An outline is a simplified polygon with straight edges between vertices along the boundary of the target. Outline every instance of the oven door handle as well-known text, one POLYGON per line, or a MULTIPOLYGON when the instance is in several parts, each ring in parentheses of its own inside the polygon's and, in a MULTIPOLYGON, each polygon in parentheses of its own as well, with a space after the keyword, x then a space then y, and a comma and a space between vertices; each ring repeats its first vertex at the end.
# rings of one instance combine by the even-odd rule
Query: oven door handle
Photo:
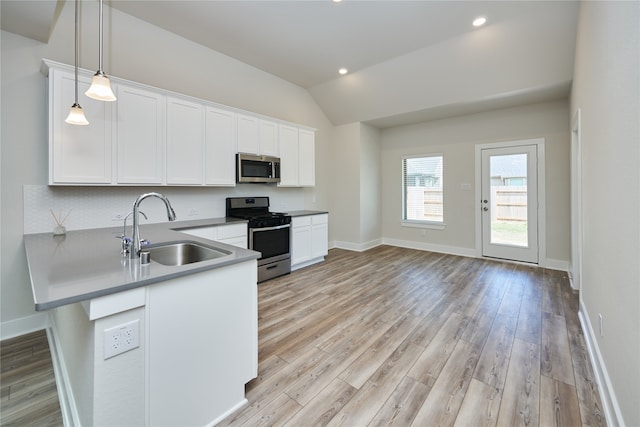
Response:
POLYGON ((286 228, 290 228, 291 224, 284 224, 286 225, 281 225, 272 227, 268 227, 252 228, 250 229, 252 233, 264 231, 276 230, 286 228))

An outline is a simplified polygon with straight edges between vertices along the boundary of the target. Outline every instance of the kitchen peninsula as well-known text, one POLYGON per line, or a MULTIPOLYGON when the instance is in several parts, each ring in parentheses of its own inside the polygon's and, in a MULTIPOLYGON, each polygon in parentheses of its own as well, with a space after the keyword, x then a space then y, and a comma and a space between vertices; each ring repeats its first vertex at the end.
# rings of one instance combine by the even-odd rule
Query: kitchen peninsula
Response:
POLYGON ((244 385, 257 375, 257 252, 179 232, 196 227, 237 227, 245 222, 222 219, 210 219, 145 225, 140 227, 141 236, 153 243, 187 242, 217 249, 221 254, 218 258, 182 265, 164 265, 152 259, 148 265, 120 256, 121 227, 74 231, 55 237, 48 233, 24 235, 24 239, 34 300, 37 311, 49 310, 52 325, 54 362, 57 368, 61 394, 75 425, 213 425, 245 402, 244 385))

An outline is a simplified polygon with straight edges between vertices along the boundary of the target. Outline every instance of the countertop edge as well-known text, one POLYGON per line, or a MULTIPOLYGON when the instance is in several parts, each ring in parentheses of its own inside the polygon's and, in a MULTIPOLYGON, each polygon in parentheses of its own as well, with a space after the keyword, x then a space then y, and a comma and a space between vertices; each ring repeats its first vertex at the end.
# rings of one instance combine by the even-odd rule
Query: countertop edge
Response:
POLYGON ((134 260, 134 264, 129 264, 129 259, 123 259, 118 250, 119 241, 112 238, 123 230, 119 227, 112 227, 83 230, 69 231, 66 236, 52 238, 51 233, 26 234, 23 237, 31 289, 36 311, 44 311, 66 305, 89 300, 194 274, 227 266, 258 259, 261 253, 184 233, 179 230, 212 226, 222 226, 247 221, 230 218, 213 218, 185 221, 141 225, 141 235, 152 239, 156 242, 173 240, 192 241, 221 247, 231 252, 233 256, 175 267, 164 266, 153 261, 148 265, 142 266, 134 260), (102 256, 107 257, 107 264, 114 266, 103 268, 102 272, 95 271, 91 274, 90 268, 85 267, 86 275, 69 273, 75 264, 84 266, 93 263, 102 256), (105 285, 92 288, 81 286, 77 282, 89 281, 102 281, 105 285), (133 269, 136 273, 145 274, 145 270, 151 276, 140 278, 127 276, 133 269), (105 242, 100 245, 95 245, 95 241, 105 242), (69 279, 65 282, 65 274, 69 275, 69 279), (49 298, 54 293, 61 294, 49 298), (70 289, 61 291, 65 286, 70 289))

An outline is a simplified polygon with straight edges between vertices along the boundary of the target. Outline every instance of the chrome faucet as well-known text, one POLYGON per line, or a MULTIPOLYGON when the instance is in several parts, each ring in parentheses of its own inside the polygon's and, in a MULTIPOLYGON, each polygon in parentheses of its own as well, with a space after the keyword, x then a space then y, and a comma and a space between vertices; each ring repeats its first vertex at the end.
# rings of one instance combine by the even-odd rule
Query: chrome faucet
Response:
POLYGON ((133 205, 133 220, 131 242, 132 248, 129 253, 129 258, 139 258, 139 254, 141 249, 141 240, 139 230, 139 212, 140 214, 139 205, 143 200, 149 197, 156 197, 163 201, 166 207, 169 222, 176 220, 176 214, 169 201, 164 195, 156 192, 151 192, 149 193, 145 193, 139 196, 135 201, 133 205))

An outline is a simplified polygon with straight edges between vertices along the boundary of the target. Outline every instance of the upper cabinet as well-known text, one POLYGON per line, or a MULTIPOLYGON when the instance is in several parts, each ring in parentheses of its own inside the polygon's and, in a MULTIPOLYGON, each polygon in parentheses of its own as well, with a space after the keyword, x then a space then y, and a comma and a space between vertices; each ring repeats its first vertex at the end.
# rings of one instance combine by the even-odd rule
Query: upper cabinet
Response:
POLYGON ((117 102, 96 101, 83 95, 90 85, 92 73, 86 70, 79 70, 79 101, 90 124, 86 126, 69 125, 64 121, 74 100, 75 90, 74 67, 43 59, 42 72, 49 77, 49 185, 150 185, 236 186, 235 153, 240 152, 281 158, 282 187, 314 186, 315 180, 314 132, 306 128, 156 88, 114 77, 110 78, 117 102))
POLYGON ((271 156, 278 157, 279 153, 278 136, 278 124, 275 122, 262 119, 260 121, 260 128, 259 155, 271 156))
POLYGON ((300 186, 306 186, 308 187, 315 186, 315 132, 304 129, 299 129, 298 136, 298 145, 299 149, 298 154, 298 182, 300 186))
POLYGON ((205 120, 205 184, 209 185, 224 186, 234 186, 236 181, 235 176, 236 131, 235 120, 236 120, 235 113, 229 111, 211 107, 206 107, 205 120))
POLYGON ((166 122, 167 126, 167 147, 166 176, 167 184, 174 185, 202 185, 204 181, 204 108, 202 104, 196 103, 173 97, 168 97, 166 122))
POLYGON ((74 72, 50 69, 49 74, 49 167, 49 184, 108 184, 112 182, 113 139, 112 118, 116 105, 94 100, 85 96, 84 92, 90 87, 91 78, 80 77, 78 87, 79 101, 90 124, 86 126, 68 125, 65 120, 74 101, 75 87, 74 72))
POLYGON ((117 183, 124 184, 154 184, 158 185, 163 183, 163 165, 165 142, 164 124, 165 104, 165 97, 153 92, 120 84, 116 91, 117 100, 114 104, 117 110, 117 174, 117 183))
POLYGON ((270 156, 278 156, 278 124, 272 121, 266 120, 253 116, 237 114, 237 151, 241 153, 270 156))
POLYGON ((239 114, 237 114, 237 151, 242 153, 255 154, 259 154, 259 150, 260 120, 256 117, 239 114))
POLYGON ((315 134, 313 131, 286 125, 279 125, 279 137, 281 168, 281 181, 279 186, 284 187, 290 187, 315 186, 315 134))

